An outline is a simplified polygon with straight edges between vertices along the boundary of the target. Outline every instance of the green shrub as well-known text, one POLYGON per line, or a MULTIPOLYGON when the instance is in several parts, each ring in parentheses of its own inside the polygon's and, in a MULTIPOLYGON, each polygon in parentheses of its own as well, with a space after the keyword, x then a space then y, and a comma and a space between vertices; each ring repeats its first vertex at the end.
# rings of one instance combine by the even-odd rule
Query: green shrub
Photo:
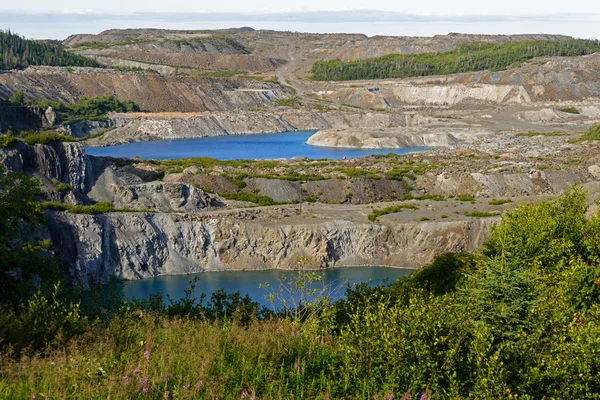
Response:
POLYGON ((600 140, 600 124, 595 124, 587 130, 579 140, 580 141, 596 140, 600 140))
POLYGON ((410 209, 415 210, 419 208, 416 204, 402 204, 398 205, 382 208, 384 209, 374 209, 368 216, 369 221, 375 221, 378 217, 389 214, 396 213, 400 212, 406 209, 410 209))
POLYGON ((235 193, 224 193, 220 195, 225 198, 225 199, 239 201, 255 203, 261 206, 268 206, 282 204, 277 202, 276 202, 270 197, 253 193, 241 192, 235 193))
POLYGON ((568 106, 570 107, 561 108, 560 111, 563 112, 573 114, 580 114, 577 108, 572 106, 568 106))
POLYGON ((56 132, 44 133, 38 133, 34 131, 30 131, 28 132, 22 132, 21 136, 24 142, 29 145, 40 144, 48 144, 60 142, 75 142, 76 140, 72 137, 68 135, 61 133, 56 132))
POLYGON ((510 203, 512 203, 512 200, 510 199, 493 199, 488 202, 489 205, 502 205, 510 203))
POLYGON ((465 216, 469 217, 480 218, 486 218, 490 217, 497 216, 500 214, 497 212, 491 212, 477 211, 474 211, 470 212, 465 212, 465 216))
POLYGON ((6 133, 8 134, 4 134, 0 135, 0 148, 4 148, 9 147, 19 142, 18 139, 15 138, 12 133, 6 133))
POLYGON ((455 196, 455 199, 459 201, 466 202, 474 202, 475 200, 474 196, 466 194, 460 194, 455 196))
POLYGON ((20 91, 15 91, 12 95, 8 100, 7 103, 11 106, 21 106, 25 105, 25 100, 26 96, 24 92, 20 91))

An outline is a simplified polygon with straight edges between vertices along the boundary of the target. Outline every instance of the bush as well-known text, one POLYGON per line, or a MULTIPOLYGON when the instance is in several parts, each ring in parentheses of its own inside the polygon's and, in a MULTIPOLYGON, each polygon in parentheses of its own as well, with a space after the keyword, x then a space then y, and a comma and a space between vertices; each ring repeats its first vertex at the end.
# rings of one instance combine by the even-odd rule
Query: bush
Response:
POLYGON ((376 209, 371 212, 368 216, 369 221, 375 221, 378 217, 389 214, 396 213, 400 212, 406 209, 410 209, 415 210, 419 208, 416 204, 401 204, 397 205, 388 207, 381 209, 376 209))
POLYGON ((19 142, 12 134, 13 133, 9 133, 1 135, 0 136, 0 148, 4 148, 9 147, 19 142))
POLYGON ((570 107, 561 108, 560 111, 563 112, 573 114, 580 114, 577 108, 572 106, 568 106, 570 107))
POLYGON ((594 124, 593 126, 589 128, 579 140, 580 141, 596 140, 600 140, 600 124, 594 124))
POLYGON ((22 132, 21 136, 24 142, 29 145, 40 144, 48 144, 62 142, 75 142, 76 140, 72 137, 68 135, 61 133, 56 132, 44 133, 40 133, 33 131, 29 131, 27 132, 22 132))
POLYGON ((8 99, 7 103, 11 106, 21 106, 25 105, 25 93, 21 91, 15 91, 9 99, 8 99))

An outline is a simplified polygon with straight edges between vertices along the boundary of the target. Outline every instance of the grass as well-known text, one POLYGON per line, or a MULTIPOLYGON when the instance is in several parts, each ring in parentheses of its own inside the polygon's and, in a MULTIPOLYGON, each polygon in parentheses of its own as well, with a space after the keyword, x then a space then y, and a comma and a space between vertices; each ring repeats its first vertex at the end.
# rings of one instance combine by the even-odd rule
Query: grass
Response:
POLYGON ((292 107, 297 105, 298 103, 298 99, 296 98, 292 98, 288 99, 279 99, 274 101, 275 105, 285 107, 292 107))
POLYGON ((389 214, 401 212, 406 209, 416 210, 420 207, 414 204, 402 204, 388 207, 381 209, 376 209, 371 212, 368 216, 369 221, 375 221, 378 217, 389 214))
POLYGON ((568 134, 569 133, 559 131, 549 132, 545 132, 530 131, 526 132, 522 132, 515 135, 515 136, 520 137, 529 137, 544 136, 548 137, 567 136, 568 134))
POLYGON ((500 214, 497 212, 491 212, 477 211, 473 211, 471 212, 465 212, 464 215, 468 217, 481 218, 487 218, 497 216, 500 214))
POLYGON ((455 199, 459 201, 466 202, 474 202, 475 200, 474 196, 465 194, 460 194, 456 196, 455 195, 455 199))
POLYGON ((75 214, 81 214, 94 215, 115 212, 155 212, 152 210, 142 210, 125 208, 121 209, 115 208, 111 202, 99 202, 92 205, 74 205, 58 202, 42 202, 41 207, 46 210, 65 211, 75 214))
POLYGON ((489 205, 502 205, 510 203, 512 203, 512 200, 510 199, 493 199, 488 202, 489 205))

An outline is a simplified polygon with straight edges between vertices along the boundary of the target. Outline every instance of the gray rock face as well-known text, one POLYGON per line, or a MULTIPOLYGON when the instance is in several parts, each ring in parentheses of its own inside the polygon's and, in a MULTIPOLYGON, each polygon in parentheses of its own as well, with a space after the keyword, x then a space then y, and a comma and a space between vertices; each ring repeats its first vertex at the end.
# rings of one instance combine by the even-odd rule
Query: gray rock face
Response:
POLYGON ((301 201, 303 198, 301 183, 276 179, 252 178, 247 180, 247 190, 253 192, 255 191, 271 198, 277 202, 283 202, 287 203, 297 201, 301 201))
POLYGON ((414 129, 406 129, 381 130, 358 130, 354 129, 338 130, 320 130, 308 139, 307 144, 314 146, 324 147, 353 148, 384 149, 389 148, 405 148, 431 146, 447 146, 456 145, 458 142, 457 138, 446 132, 420 132, 414 129))
POLYGON ((86 136, 96 134, 111 128, 115 126, 115 122, 109 119, 105 121, 92 121, 78 122, 71 124, 62 126, 58 129, 75 138, 82 138, 86 136))
POLYGON ((54 242, 67 243, 64 255, 75 268, 76 278, 82 286, 108 281, 110 277, 127 280, 205 271, 276 268, 281 269, 311 269, 337 266, 380 265, 403 267, 417 267, 431 261, 434 256, 449 251, 473 251, 487 238, 490 225, 496 223, 497 219, 484 219, 473 221, 460 221, 395 224, 391 226, 355 223, 343 220, 310 224, 278 224, 254 222, 235 218, 221 218, 194 220, 183 215, 169 214, 119 213, 97 216, 77 215, 60 212, 49 213, 54 242))
POLYGON ((123 186, 111 185, 109 189, 113 195, 113 204, 118 208, 126 208, 155 210, 164 212, 175 211, 191 211, 191 212, 210 207, 211 199, 205 192, 192 186, 182 183, 156 182, 123 186))

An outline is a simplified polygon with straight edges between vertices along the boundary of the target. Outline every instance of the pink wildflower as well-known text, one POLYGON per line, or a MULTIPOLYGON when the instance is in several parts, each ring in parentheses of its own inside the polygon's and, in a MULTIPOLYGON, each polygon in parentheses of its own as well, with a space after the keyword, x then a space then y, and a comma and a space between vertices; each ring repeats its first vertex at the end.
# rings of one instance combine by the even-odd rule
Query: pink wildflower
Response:
POLYGON ((203 382, 202 380, 198 380, 197 385, 196 383, 196 388, 199 389, 203 386, 203 382))
POLYGON ((241 397, 241 399, 245 399, 248 395, 249 394, 245 391, 243 391, 241 397))
POLYGON ((140 372, 140 368, 138 367, 136 367, 133 372, 135 373, 133 374, 138 374, 140 372))
POLYGON ((33 392, 35 393, 32 393, 32 398, 35 399, 37 398, 37 393, 33 392))
POLYGON ((149 361, 150 353, 147 349, 143 354, 147 361, 149 361))

